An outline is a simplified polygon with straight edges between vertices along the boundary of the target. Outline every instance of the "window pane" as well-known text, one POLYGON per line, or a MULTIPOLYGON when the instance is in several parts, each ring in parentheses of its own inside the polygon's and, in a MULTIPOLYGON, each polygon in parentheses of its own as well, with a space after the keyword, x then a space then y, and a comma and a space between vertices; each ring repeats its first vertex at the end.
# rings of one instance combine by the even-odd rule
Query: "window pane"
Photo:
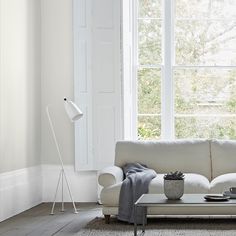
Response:
POLYGON ((176 138, 207 138, 230 139, 236 139, 236 117, 227 117, 229 118, 223 117, 205 117, 207 118, 201 117, 196 117, 179 117, 175 118, 175 134, 176 138))
POLYGON ((211 12, 212 18, 214 18, 214 16, 225 18, 236 18, 236 1, 234 0, 210 0, 212 1, 211 6, 212 4, 211 9, 212 9, 211 12))
POLYGON ((192 1, 186 0, 176 0, 176 17, 179 18, 236 18, 236 1, 234 0, 190 0, 192 1))
POLYGON ((175 91, 175 112, 181 114, 236 114, 236 69, 227 69, 213 68, 209 69, 176 69, 174 73, 175 91))
MULTIPOLYGON (((236 68, 221 68, 216 66, 236 66, 236 0, 174 0, 170 3, 175 7, 174 18, 174 45, 164 45, 165 51, 175 45, 175 50, 171 59, 175 66, 173 75, 174 87, 174 93, 175 115, 174 113, 176 138, 225 138, 236 139, 236 68), (202 66, 197 68, 186 67, 183 70, 184 65, 202 66), (212 66, 212 68, 203 68, 203 66, 212 66)), ((159 0, 139 0, 138 17, 137 21, 138 27, 137 37, 138 47, 138 69, 137 73, 138 97, 138 129, 139 139, 158 139, 161 135, 161 69, 157 68, 162 64, 162 42, 163 38, 162 18, 163 14, 161 5, 163 1, 159 0)))
POLYGON ((199 20, 176 20, 175 36, 176 56, 176 64, 179 65, 236 65, 236 21, 224 20, 226 21, 220 20, 205 21, 199 20))
POLYGON ((210 13, 211 4, 211 0, 190 0, 192 1, 186 0, 176 0, 176 17, 179 18, 204 18, 209 17, 210 13))
POLYGON ((161 112, 161 70, 157 68, 143 68, 138 70, 138 113, 145 114, 160 114, 161 112))
POLYGON ((138 139, 150 140, 151 139, 159 139, 161 135, 161 120, 160 116, 138 116, 138 139))
POLYGON ((148 17, 157 18, 161 18, 161 0, 139 0, 139 17, 145 18, 148 17))
POLYGON ((138 36, 139 34, 138 43, 138 56, 139 64, 142 65, 152 65, 161 64, 162 59, 161 58, 161 21, 159 20, 153 20, 147 19, 149 20, 139 20, 138 23, 138 36))

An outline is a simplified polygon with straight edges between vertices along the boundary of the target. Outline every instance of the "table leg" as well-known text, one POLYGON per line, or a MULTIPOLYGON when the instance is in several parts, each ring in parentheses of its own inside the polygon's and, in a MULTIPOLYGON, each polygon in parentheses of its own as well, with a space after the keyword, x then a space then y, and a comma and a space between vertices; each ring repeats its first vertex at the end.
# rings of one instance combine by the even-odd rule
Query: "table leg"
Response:
POLYGON ((137 217, 136 212, 137 214, 137 208, 136 210, 137 207, 135 203, 134 208, 134 236, 137 236, 137 217))
POLYGON ((147 220, 146 216, 147 217, 146 207, 143 207, 143 216, 142 229, 142 234, 143 236, 145 232, 146 218, 147 220))

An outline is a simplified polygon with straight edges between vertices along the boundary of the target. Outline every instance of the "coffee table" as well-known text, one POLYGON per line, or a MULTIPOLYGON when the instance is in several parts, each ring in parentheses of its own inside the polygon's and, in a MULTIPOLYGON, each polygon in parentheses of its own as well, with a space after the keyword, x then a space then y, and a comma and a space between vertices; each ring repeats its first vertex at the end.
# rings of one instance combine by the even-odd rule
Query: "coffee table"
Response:
MULTIPOLYGON (((171 207, 169 206, 178 207, 187 207, 185 206, 193 207, 204 206, 209 207, 232 206, 236 207, 236 199, 231 199, 228 201, 206 201, 204 198, 205 194, 184 194, 184 196, 179 200, 168 200, 164 194, 144 194, 135 202, 134 207, 134 236, 137 236, 137 224, 136 220, 137 214, 136 216, 137 208, 140 207, 164 207, 166 206, 171 207)), ((144 215, 143 217, 142 230, 141 235, 144 235, 145 231, 146 217, 148 216, 144 215)))

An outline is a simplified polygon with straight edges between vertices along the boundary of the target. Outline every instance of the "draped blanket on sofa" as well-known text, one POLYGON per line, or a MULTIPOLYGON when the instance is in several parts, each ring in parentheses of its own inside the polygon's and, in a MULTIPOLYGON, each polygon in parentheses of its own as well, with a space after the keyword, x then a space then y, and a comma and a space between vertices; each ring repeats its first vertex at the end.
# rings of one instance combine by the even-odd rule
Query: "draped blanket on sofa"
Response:
MULTIPOLYGON (((139 163, 130 163, 128 164, 127 164, 122 168, 126 178, 125 179, 122 184, 120 192, 119 201, 118 219, 124 221, 131 223, 134 223, 134 204, 137 200, 142 194, 148 193, 148 189, 150 181, 154 178, 156 177, 156 172, 153 170, 148 168, 144 165, 139 163)), ((141 208, 137 208, 137 223, 140 224, 142 223, 143 215, 147 209, 141 208)))

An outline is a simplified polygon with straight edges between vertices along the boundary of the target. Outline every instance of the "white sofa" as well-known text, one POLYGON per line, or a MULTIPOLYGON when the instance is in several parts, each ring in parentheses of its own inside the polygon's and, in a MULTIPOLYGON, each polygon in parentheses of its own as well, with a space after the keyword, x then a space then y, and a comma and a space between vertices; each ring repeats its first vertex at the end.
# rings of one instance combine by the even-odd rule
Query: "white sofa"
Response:
MULTIPOLYGON (((168 172, 178 170, 184 172, 185 176, 185 180, 184 193, 221 193, 233 186, 236 186, 236 141, 204 140, 178 140, 176 141, 123 141, 117 142, 115 153, 115 165, 101 170, 98 177, 98 181, 102 188, 100 196, 101 203, 103 204, 103 213, 108 223, 110 215, 118 215, 119 196, 122 183, 124 177, 121 167, 127 163, 131 163, 138 162, 144 164, 153 169, 157 172, 157 176, 151 182, 149 186, 149 193, 163 193, 163 175, 168 172)), ((230 215, 236 215, 236 209, 229 207, 206 208, 206 207, 153 207, 148 209, 148 215, 230 215)))

